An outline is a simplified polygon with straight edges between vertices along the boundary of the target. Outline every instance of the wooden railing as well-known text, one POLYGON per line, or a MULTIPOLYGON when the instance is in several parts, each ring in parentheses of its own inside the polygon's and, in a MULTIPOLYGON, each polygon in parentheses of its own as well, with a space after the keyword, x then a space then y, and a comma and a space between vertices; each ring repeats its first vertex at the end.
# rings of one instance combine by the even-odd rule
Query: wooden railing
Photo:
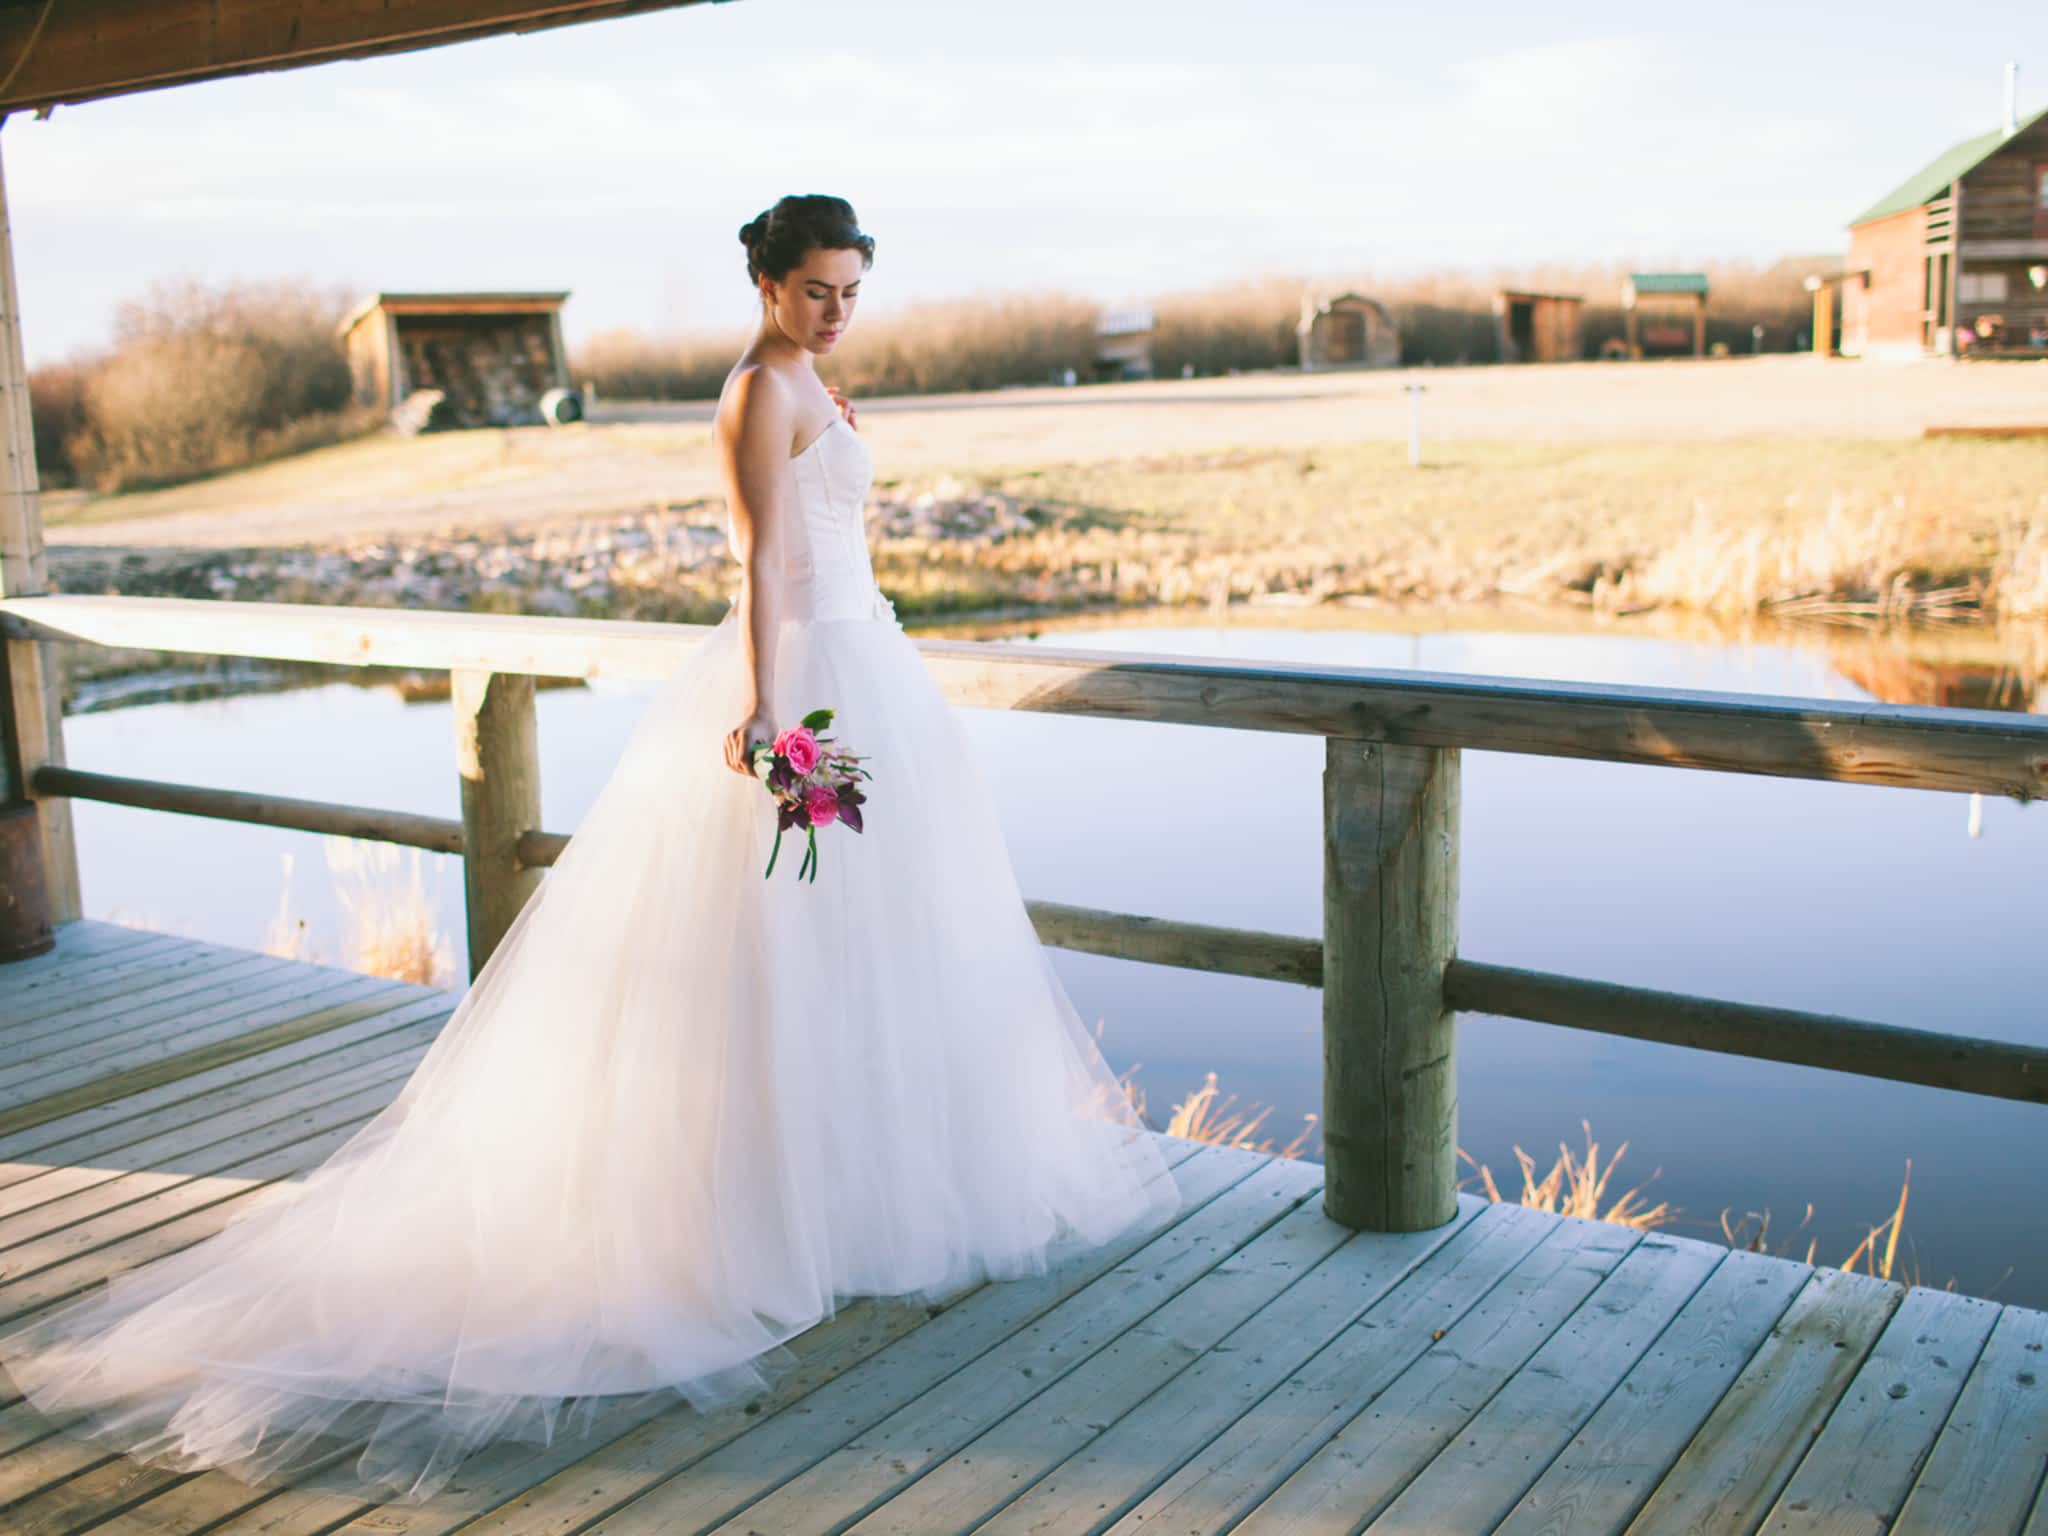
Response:
MULTIPOLYGON (((1029 910, 1045 943, 1109 956, 1323 987, 1325 1200, 1331 1216, 1356 1228, 1414 1231, 1453 1216, 1456 1184, 1455 1010, 1473 1011, 2030 1102, 2048 1102, 2048 1048, 1626 987, 1487 964, 1458 955, 1459 752, 1472 749, 2010 796, 2048 796, 2048 719, 1983 712, 1345 669, 1216 664, 926 641, 919 648, 948 698, 965 705, 1324 736, 1324 917, 1320 940, 1033 902, 1029 910)), ((52 763, 25 765, 33 792, 382 840, 464 856, 472 967, 480 967, 568 836, 538 828, 534 677, 664 678, 707 631, 674 625, 165 599, 40 596, 0 601, 0 636, 340 664, 445 669, 451 672, 463 814, 452 819, 84 772, 52 763)))

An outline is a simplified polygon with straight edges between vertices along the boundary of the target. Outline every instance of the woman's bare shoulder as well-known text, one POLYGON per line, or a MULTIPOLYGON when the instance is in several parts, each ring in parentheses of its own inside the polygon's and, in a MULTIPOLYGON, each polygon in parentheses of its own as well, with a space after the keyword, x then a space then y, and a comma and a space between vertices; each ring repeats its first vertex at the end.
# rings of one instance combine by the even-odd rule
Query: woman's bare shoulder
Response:
POLYGON ((779 369, 761 362, 742 362, 729 376, 716 407, 714 426, 719 438, 734 445, 764 437, 772 440, 777 434, 786 439, 794 432, 794 391, 779 369))

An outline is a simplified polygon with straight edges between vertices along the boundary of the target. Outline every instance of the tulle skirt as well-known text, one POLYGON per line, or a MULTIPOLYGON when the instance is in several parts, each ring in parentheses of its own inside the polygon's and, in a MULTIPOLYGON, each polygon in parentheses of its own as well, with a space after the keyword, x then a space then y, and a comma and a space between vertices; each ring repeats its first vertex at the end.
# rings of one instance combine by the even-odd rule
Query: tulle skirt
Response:
POLYGON ((1023 1276, 1174 1210, 1175 1186, 1051 969, 1023 910, 988 792, 960 726, 900 628, 877 619, 783 625, 777 721, 831 706, 837 735, 872 767, 864 835, 825 828, 816 882, 796 882, 797 832, 764 882, 775 820, 766 790, 723 766, 721 740, 744 708, 740 629, 730 616, 658 687, 598 799, 396 1100, 303 1181, 274 1189, 212 1239, 129 1273, 0 1335, 0 1360, 35 1407, 144 1460, 269 1482, 327 1461, 395 1497, 424 1498, 486 1441, 571 1434, 618 1394, 670 1393, 705 1408, 757 1390, 788 1357, 778 1346, 858 1295, 950 1295, 981 1279, 1023 1276))

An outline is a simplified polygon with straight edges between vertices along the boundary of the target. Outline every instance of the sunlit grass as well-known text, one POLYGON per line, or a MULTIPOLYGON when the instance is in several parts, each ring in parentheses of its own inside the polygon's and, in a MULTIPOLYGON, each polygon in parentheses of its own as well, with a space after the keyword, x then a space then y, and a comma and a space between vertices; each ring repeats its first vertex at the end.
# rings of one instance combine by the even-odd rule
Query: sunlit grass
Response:
POLYGON ((280 903, 265 932, 264 952, 286 958, 339 965, 361 973, 442 988, 454 987, 457 973, 451 940, 438 929, 439 896, 428 892, 422 851, 367 840, 330 836, 322 839, 327 870, 333 883, 342 926, 340 953, 330 962, 315 947, 305 919, 294 914, 292 903, 293 855, 284 854, 280 903))
MULTIPOLYGON (((1600 1148, 1592 1134, 1589 1121, 1581 1121, 1587 1142, 1584 1153, 1576 1155, 1568 1145, 1560 1141, 1557 1160, 1545 1176, 1537 1178, 1535 1159, 1518 1146, 1513 1148, 1523 1176, 1519 1204, 1558 1215, 1597 1220, 1647 1231, 1671 1222, 1677 1213, 1666 1201, 1651 1206, 1642 1198, 1640 1185, 1609 1199, 1608 1187, 1629 1146, 1625 1141, 1602 1166, 1600 1148)), ((1478 1170, 1475 1177, 1491 1202, 1501 1203, 1504 1199, 1488 1166, 1461 1149, 1458 1156, 1478 1170)))

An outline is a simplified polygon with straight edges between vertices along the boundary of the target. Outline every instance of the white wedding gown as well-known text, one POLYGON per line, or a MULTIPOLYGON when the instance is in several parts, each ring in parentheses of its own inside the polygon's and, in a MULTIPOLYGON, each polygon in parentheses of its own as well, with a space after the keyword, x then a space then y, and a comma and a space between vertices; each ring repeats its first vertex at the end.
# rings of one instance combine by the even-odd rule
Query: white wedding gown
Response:
POLYGON ((744 713, 739 621, 730 614, 656 691, 609 781, 397 1099, 301 1183, 276 1189, 215 1237, 127 1274, 0 1336, 0 1359, 34 1406, 119 1449, 153 1461, 267 1481, 333 1460, 387 1493, 423 1498, 485 1441, 572 1433, 610 1394, 672 1392, 704 1407, 759 1389, 790 1339, 857 1294, 948 1294, 983 1277, 1015 1277, 1173 1211, 1176 1187, 1056 978, 1023 909, 989 795, 962 731, 874 582, 861 521, 871 468, 865 443, 839 420, 794 457, 775 720, 831 706, 835 733, 873 769, 863 835, 825 828, 816 883, 797 883, 794 845, 764 882, 775 816, 766 789, 724 767, 721 737, 744 713))

